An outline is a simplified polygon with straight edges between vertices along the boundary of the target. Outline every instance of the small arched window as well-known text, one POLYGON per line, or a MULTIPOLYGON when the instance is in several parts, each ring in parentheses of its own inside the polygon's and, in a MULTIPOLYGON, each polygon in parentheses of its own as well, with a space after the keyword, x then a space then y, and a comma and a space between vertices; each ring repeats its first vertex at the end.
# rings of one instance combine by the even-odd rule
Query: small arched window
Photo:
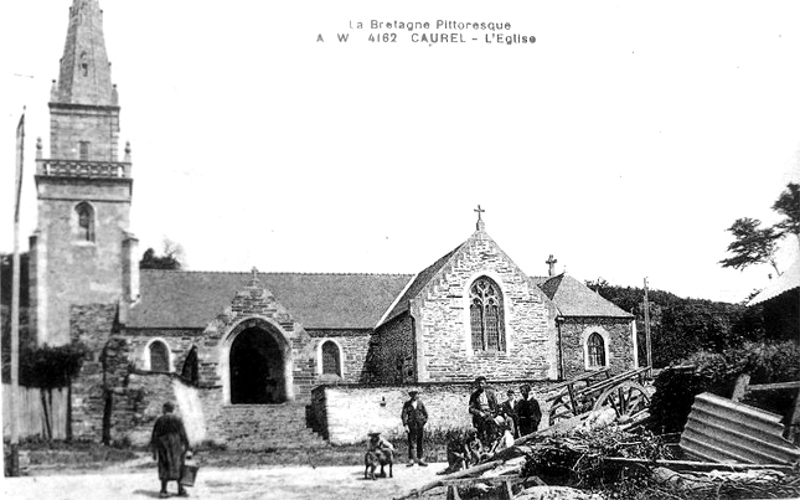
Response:
POLYGON ((506 344, 505 339, 502 294, 498 285, 488 277, 483 276, 474 281, 470 289, 470 316, 472 347, 474 351, 504 351, 506 344))
POLYGON ((599 333, 595 332, 588 337, 587 342, 588 368, 598 368, 606 366, 605 345, 603 337, 599 333))
POLYGON ((149 347, 150 371, 157 372, 170 372, 169 354, 169 350, 165 343, 161 341, 153 341, 149 347))
POLYGON ((329 340, 324 342, 322 346, 322 374, 332 374, 342 377, 341 368, 341 354, 338 346, 334 342, 329 340))
POLYGON ((76 206, 76 211, 78 222, 78 234, 80 240, 87 241, 94 241, 94 218, 94 211, 90 204, 85 202, 82 202, 76 206))

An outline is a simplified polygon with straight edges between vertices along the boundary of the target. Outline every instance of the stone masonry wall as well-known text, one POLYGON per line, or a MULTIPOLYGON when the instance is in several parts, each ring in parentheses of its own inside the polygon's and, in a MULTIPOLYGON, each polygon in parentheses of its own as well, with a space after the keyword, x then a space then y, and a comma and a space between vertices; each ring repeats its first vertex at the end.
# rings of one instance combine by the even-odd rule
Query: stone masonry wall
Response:
POLYGON ((149 354, 148 344, 155 339, 163 341, 168 347, 170 351, 171 372, 181 374, 186 357, 193 346, 199 346, 202 341, 202 330, 196 329, 126 329, 125 336, 129 339, 131 347, 130 362, 135 369, 144 370, 146 366, 145 359, 149 354))
POLYGON ((292 358, 284 360, 285 364, 291 362, 293 379, 292 388, 296 400, 309 400, 312 388, 316 381, 314 343, 312 338, 305 330, 257 279, 253 278, 235 295, 230 308, 223 312, 204 329, 198 346, 199 382, 202 387, 210 388, 222 386, 224 397, 229 375, 225 367, 227 362, 225 354, 237 334, 247 328, 256 328, 264 330, 265 334, 273 335, 281 348, 285 349, 284 356, 292 358))
POLYGON ((371 330, 330 330, 307 330, 314 339, 315 351, 315 373, 321 373, 321 345, 327 340, 331 340, 339 346, 342 359, 344 382, 353 383, 361 381, 365 370, 368 347, 370 340, 371 330))
POLYGON ((568 318, 561 324, 561 340, 563 348, 563 366, 565 379, 571 379, 585 372, 586 366, 584 344, 586 338, 593 332, 597 332, 608 338, 608 350, 609 356, 606 362, 612 373, 617 373, 634 368, 634 353, 630 320, 608 318, 568 318))
MULTIPOLYGON (((423 401, 429 414, 429 421, 425 428, 428 432, 458 428, 472 428, 472 420, 468 410, 469 398, 475 387, 469 383, 430 383, 411 386, 388 386, 374 387, 352 386, 322 386, 315 388, 311 412, 314 416, 315 428, 326 426, 324 435, 331 444, 347 444, 365 441, 368 432, 380 432, 390 437, 403 436, 404 432, 400 418, 403 404, 409 398, 408 391, 414 388, 420 392, 419 399, 423 401)), ((549 411, 546 400, 553 392, 550 388, 556 382, 510 380, 490 384, 497 394, 498 402, 505 401, 505 391, 512 387, 519 395, 518 387, 523 383, 529 383, 532 387, 532 392, 542 408, 543 416, 549 411)), ((543 417, 540 428, 547 427, 547 419, 543 417)))
POLYGON ((103 354, 107 343, 114 333, 116 321, 117 308, 116 304, 92 304, 88 305, 73 305, 70 309, 70 341, 83 343, 88 349, 88 356, 84 360, 79 374, 72 382, 71 399, 71 408, 72 436, 79 439, 100 440, 102 435, 104 405, 105 407, 103 354))
POLYGON ((443 381, 472 380, 478 373, 497 379, 547 379, 557 377, 556 334, 553 318, 554 310, 542 292, 530 283, 525 275, 484 231, 476 231, 412 302, 412 311, 421 340, 417 355, 421 381, 443 381), (469 311, 469 287, 479 276, 488 276, 500 286, 504 303, 506 351, 472 352, 469 311))
POLYGON ((408 314, 403 314, 381 326, 373 335, 367 360, 367 372, 362 382, 377 382, 389 384, 398 384, 410 380, 415 380, 416 374, 413 361, 414 357, 413 318, 408 314), (411 373, 403 373, 404 365, 411 373))

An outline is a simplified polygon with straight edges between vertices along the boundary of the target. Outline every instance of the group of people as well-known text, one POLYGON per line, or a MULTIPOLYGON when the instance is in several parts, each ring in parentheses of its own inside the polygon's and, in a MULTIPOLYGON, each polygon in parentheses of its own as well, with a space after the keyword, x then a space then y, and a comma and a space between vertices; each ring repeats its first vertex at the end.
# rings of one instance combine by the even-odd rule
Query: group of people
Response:
MULTIPOLYGON (((513 445, 515 439, 537 431, 542 416, 540 406, 532 394, 530 385, 524 384, 519 387, 521 398, 517 399, 514 389, 507 390, 507 400, 499 404, 495 393, 488 385, 486 377, 480 376, 475 379, 475 391, 470 395, 468 411, 471 415, 474 428, 462 435, 450 440, 447 450, 449 466, 448 470, 466 467, 484 460, 488 457, 513 445)), ((402 407, 401 418, 408 440, 408 466, 428 466, 423 457, 424 428, 428 420, 428 413, 416 390, 409 390, 409 398, 402 407)), ((392 453, 393 448, 387 440, 381 440, 378 447, 384 449, 386 453, 392 453)), ((371 440, 368 451, 375 451, 377 441, 371 440)))
POLYGON ((472 416, 473 425, 477 431, 479 439, 485 444, 496 439, 498 433, 508 432, 514 439, 536 432, 541 420, 541 410, 539 404, 531 393, 531 386, 525 383, 520 387, 521 399, 517 400, 514 389, 507 390, 507 400, 498 405, 496 393, 487 386, 487 381, 485 377, 481 376, 475 379, 476 389, 472 394, 469 401, 469 411, 472 416))

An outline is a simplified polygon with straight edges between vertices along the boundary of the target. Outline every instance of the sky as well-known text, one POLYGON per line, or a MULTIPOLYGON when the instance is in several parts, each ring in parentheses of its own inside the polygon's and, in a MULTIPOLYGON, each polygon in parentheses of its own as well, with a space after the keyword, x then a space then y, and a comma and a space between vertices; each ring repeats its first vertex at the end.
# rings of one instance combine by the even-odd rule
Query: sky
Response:
MULTIPOLYGON (((140 253, 169 239, 183 246, 188 270, 291 272, 417 273, 460 244, 474 231, 478 203, 489 234, 527 275, 546 275, 549 254, 559 260, 556 268, 584 281, 601 278, 620 286, 649 286, 682 296, 737 302, 768 283, 771 268, 759 265, 741 272, 718 265, 732 239, 726 230, 738 217, 754 217, 772 225, 779 217, 770 208, 788 182, 800 182, 800 9, 798 2, 483 1, 404 2, 203 0, 102 0, 106 45, 121 104, 121 141, 131 141, 134 185, 130 230, 139 238, 140 253), (435 29, 436 20, 511 23, 504 35, 536 36, 534 44, 487 44, 484 31, 435 29), (467 43, 429 44, 411 41, 421 33, 464 33, 467 43), (428 30, 370 30, 371 20, 432 23, 428 30), (370 34, 396 33, 395 42, 369 42, 370 34), (349 34, 348 42, 337 42, 337 34, 349 34)), ((35 137, 41 136, 49 153, 48 103, 51 80, 57 78, 72 0, 5 0, 0 33, 0 252, 13 249, 14 133, 26 105, 26 135, 21 224, 22 251, 36 226, 35 137)), ((798 254, 796 239, 782 241, 778 265, 786 269, 798 254)))

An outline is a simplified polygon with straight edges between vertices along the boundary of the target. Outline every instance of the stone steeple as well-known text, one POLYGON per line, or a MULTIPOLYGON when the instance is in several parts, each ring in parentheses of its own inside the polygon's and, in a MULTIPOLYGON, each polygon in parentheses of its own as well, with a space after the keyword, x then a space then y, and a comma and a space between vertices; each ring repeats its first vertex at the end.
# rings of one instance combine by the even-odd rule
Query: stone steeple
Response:
POLYGON ((69 25, 63 55, 60 64, 60 73, 57 87, 52 98, 54 102, 66 104, 110 105, 116 105, 115 91, 111 83, 110 68, 105 46, 102 24, 102 13, 97 0, 74 0, 69 12, 69 25))
POLYGON ((70 315, 74 307, 101 304, 119 306, 119 320, 124 323, 128 306, 138 292, 137 239, 128 232, 133 180, 129 146, 125 147, 123 161, 119 157, 120 109, 111 79, 102 26, 102 13, 97 0, 75 0, 70 9, 66 40, 60 66, 59 82, 54 81, 50 94, 50 155, 46 158, 38 142, 35 177, 38 205, 38 227, 30 241, 31 302, 35 312, 32 318, 39 344, 60 345, 71 342, 70 315))

